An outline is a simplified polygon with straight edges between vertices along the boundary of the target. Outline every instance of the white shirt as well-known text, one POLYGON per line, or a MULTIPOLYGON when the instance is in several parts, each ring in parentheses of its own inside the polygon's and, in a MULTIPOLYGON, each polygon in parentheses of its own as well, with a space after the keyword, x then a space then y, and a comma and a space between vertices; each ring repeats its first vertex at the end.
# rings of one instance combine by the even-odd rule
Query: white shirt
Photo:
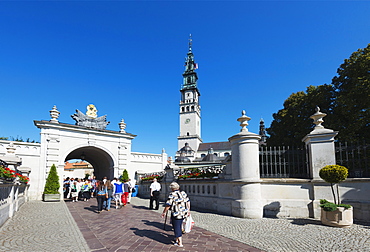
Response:
POLYGON ((151 192, 156 191, 160 191, 161 189, 161 187, 160 182, 159 184, 156 180, 155 182, 152 182, 150 186, 151 192))

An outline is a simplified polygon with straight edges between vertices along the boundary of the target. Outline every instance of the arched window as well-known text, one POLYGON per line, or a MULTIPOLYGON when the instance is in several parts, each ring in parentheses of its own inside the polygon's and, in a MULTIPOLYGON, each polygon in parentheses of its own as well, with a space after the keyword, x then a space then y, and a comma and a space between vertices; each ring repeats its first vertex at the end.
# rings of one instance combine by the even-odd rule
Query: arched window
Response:
POLYGON ((194 106, 191 106, 191 110, 194 111, 194 106))
POLYGON ((218 154, 216 153, 213 154, 216 156, 218 156, 218 154))
POLYGON ((188 131, 187 134, 188 137, 190 135, 188 131))
POLYGON ((201 156, 202 158, 206 156, 206 154, 201 154, 201 156))
POLYGON ((187 106, 186 109, 187 112, 189 112, 189 106, 187 106))
POLYGON ((184 107, 181 108, 183 113, 184 111, 185 113, 185 108, 184 107))
POLYGON ((228 152, 225 152, 224 155, 226 157, 230 155, 228 152))

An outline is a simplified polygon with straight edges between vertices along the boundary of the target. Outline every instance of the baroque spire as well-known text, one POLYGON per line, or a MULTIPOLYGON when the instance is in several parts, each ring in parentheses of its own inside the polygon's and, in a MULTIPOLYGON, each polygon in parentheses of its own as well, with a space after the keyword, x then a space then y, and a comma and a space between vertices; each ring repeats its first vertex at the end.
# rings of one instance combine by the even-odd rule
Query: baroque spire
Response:
POLYGON ((186 89, 197 88, 197 81, 198 79, 197 74, 195 71, 198 67, 198 63, 195 63, 194 56, 192 50, 192 35, 190 34, 188 43, 189 49, 187 55, 185 59, 185 70, 183 74, 184 82, 183 80, 182 90, 186 89))

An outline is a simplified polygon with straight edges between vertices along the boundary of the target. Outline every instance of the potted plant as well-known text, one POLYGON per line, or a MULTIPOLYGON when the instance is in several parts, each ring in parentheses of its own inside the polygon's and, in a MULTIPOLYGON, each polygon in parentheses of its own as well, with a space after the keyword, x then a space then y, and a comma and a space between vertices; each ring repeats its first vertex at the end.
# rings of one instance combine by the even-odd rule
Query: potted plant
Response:
POLYGON ((328 165, 319 170, 319 175, 325 182, 330 183, 334 201, 334 203, 323 199, 320 200, 321 214, 321 220, 323 224, 331 226, 340 227, 350 227, 353 223, 353 209, 351 205, 345 204, 341 204, 340 200, 339 187, 339 183, 347 178, 348 174, 348 170, 346 167, 338 165, 328 165), (334 185, 336 185, 336 195, 335 192, 334 185))
POLYGON ((43 200, 46 201, 60 201, 60 197, 59 188, 60 188, 59 177, 57 173, 56 166, 53 164, 50 169, 50 171, 46 180, 46 181, 43 194, 43 200))

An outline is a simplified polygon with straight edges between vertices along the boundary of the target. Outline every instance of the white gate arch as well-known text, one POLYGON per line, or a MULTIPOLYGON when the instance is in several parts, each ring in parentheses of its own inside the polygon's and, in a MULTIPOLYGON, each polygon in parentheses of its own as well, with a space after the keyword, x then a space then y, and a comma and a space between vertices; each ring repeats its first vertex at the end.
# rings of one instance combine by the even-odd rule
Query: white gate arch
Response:
MULTIPOLYGON (((54 163, 57 167, 59 175, 63 175, 64 171, 65 161, 72 159, 81 159, 81 156, 84 155, 84 159, 94 166, 94 173, 99 180, 106 176, 111 179, 120 175, 125 168, 131 175, 135 172, 130 170, 131 142, 135 135, 129 133, 98 129, 75 125, 61 123, 52 121, 34 121, 35 125, 40 129, 41 140, 40 163, 40 167, 44 167, 45 170, 39 172, 45 176, 40 176, 40 184, 44 184, 48 172, 54 163)), ((61 183, 64 176, 60 176, 61 183)))
MULTIPOLYGON (((94 127, 102 120, 88 119, 85 121, 86 125, 77 125, 61 123, 57 120, 60 113, 55 106, 50 112, 51 120, 34 121, 34 123, 40 130, 40 143, 32 143, 0 140, 0 157, 14 156, 22 161, 19 170, 27 174, 30 178, 28 194, 30 200, 41 200, 46 179, 52 165, 56 165, 61 185, 67 174, 64 172, 65 162, 72 159, 81 159, 81 156, 94 167, 94 175, 96 175, 97 179, 119 177, 125 168, 127 170, 131 179, 135 180, 135 172, 154 172, 163 171, 167 163, 167 155, 163 149, 161 154, 131 152, 132 140, 137 136, 125 132, 125 124, 123 120, 119 123, 119 131, 113 131, 94 127), (8 153, 7 148, 15 149, 15 153, 8 153)), ((80 111, 71 117, 86 117, 80 111)), ((60 190, 62 200, 63 195, 61 186, 60 190)), ((103 123, 107 124, 104 120, 103 123)))

